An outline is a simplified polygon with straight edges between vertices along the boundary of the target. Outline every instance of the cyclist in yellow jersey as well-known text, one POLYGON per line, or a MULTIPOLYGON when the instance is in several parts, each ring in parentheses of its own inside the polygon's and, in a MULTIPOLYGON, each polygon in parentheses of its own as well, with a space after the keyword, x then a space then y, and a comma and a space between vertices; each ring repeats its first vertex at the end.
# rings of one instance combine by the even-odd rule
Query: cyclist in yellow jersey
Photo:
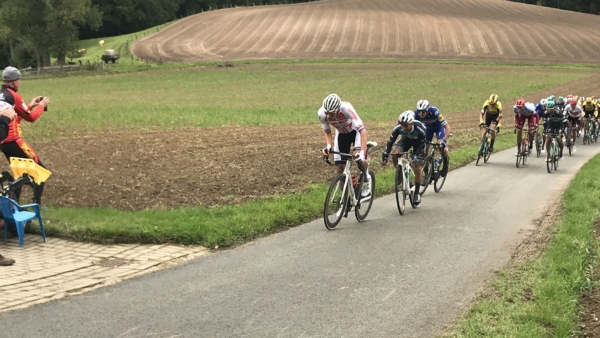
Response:
MULTIPOLYGON (((583 126, 583 130, 587 130, 587 126, 588 120, 589 118, 589 122, 594 123, 596 122, 597 111, 597 107, 595 103, 593 102, 593 98, 591 97, 587 97, 582 105, 582 110, 584 114, 583 126)), ((594 126, 595 128, 595 123, 594 126)))
MULTIPOLYGON (((501 125, 502 119, 502 106, 498 99, 498 94, 491 94, 488 100, 484 102, 480 115, 480 126, 486 125, 491 129, 492 139, 490 144, 489 151, 492 152, 494 143, 496 137, 496 133, 499 133, 501 125)), ((481 137, 483 138, 486 132, 483 128, 481 137)))

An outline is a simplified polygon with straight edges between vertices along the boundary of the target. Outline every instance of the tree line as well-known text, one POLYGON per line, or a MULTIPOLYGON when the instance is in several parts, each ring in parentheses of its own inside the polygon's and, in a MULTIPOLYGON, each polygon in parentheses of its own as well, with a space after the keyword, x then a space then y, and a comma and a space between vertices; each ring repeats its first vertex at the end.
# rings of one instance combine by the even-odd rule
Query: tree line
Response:
POLYGON ((555 8, 559 9, 568 10, 597 15, 600 14, 600 0, 511 0, 509 1, 531 4, 555 8))
POLYGON ((50 66, 51 57, 56 57, 59 64, 65 64, 67 55, 77 50, 77 42, 82 39, 116 36, 139 31, 184 17, 206 11, 239 6, 252 6, 306 2, 316 0, 0 0, 0 65, 5 66, 9 64, 20 68, 27 67, 50 66))

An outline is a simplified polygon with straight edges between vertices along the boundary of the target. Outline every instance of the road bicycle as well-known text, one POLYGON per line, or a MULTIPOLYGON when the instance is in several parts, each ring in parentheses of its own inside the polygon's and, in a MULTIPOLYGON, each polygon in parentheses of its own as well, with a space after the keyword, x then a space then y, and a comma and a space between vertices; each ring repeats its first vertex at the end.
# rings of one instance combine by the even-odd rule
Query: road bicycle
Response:
POLYGON ((586 127, 584 133, 583 142, 584 146, 586 143, 590 144, 596 141, 597 139, 597 135, 596 122, 591 119, 592 118, 586 117, 585 119, 586 123, 586 127))
MULTIPOLYGON (((431 146, 428 156, 425 158, 423 168, 423 182, 421 188, 420 195, 422 196, 427 189, 432 182, 434 186, 434 190, 437 194, 441 190, 445 182, 447 175, 442 177, 440 173, 443 169, 444 163, 443 153, 441 148, 437 142, 429 142, 429 146, 431 146)), ((449 164, 449 156, 448 158, 448 166, 449 164)))
POLYGON ((547 154, 547 162, 546 160, 548 174, 549 172, 550 174, 553 168, 555 172, 556 171, 558 167, 558 163, 560 156, 559 152, 560 152, 558 143, 557 139, 558 133, 549 133, 545 134, 551 137, 551 141, 550 148, 547 154))
POLYGON ((478 165, 481 158, 483 157, 484 163, 487 163, 491 155, 491 153, 489 149, 491 145, 491 132, 493 129, 486 125, 482 125, 479 129, 485 128, 486 132, 482 139, 478 154, 477 160, 476 162, 476 166, 478 165))
MULTIPOLYGON (((336 176, 332 181, 327 192, 323 212, 325 226, 328 230, 332 230, 338 225, 342 218, 347 216, 353 206, 355 209, 355 217, 359 222, 364 220, 367 216, 372 206, 376 187, 375 175, 373 171, 369 169, 369 174, 371 178, 370 182, 364 182, 365 178, 364 172, 362 168, 362 161, 357 161, 360 172, 358 180, 352 173, 351 168, 356 158, 351 154, 336 152, 331 151, 332 154, 339 154, 346 163, 344 172, 336 176), (364 197, 361 194, 364 184, 370 184, 370 194, 364 197)), ((369 164, 371 159, 368 155, 368 150, 372 147, 376 147, 378 143, 369 141, 365 153, 365 159, 369 164)), ((325 154, 324 161, 330 165, 329 157, 325 154)))
POLYGON ((398 165, 396 166, 395 179, 395 190, 397 206, 400 215, 404 215, 406 208, 406 199, 408 198, 412 207, 416 210, 416 206, 413 201, 415 180, 414 161, 417 155, 413 155, 412 151, 396 154, 398 157, 398 165))
MULTIPOLYGON (((529 145, 529 132, 528 128, 527 130, 523 128, 522 131, 522 139, 521 144, 520 151, 517 152, 516 159, 516 166, 518 169, 521 163, 525 166, 527 159, 530 154, 529 145)), ((517 130, 517 129, 513 130, 516 134, 517 130)))

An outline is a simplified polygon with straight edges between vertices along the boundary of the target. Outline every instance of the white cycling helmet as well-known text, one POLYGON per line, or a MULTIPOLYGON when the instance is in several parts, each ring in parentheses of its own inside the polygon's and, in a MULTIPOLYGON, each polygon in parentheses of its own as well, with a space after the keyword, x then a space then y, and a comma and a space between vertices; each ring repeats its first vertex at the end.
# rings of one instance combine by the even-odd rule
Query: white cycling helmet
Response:
POLYGON ((582 103, 585 102, 585 97, 584 96, 580 96, 579 101, 580 102, 582 103))
POLYGON ((426 110, 428 109, 430 105, 428 100, 419 100, 417 103, 416 108, 421 111, 426 110))
POLYGON ((544 98, 540 100, 540 104, 544 106, 547 104, 547 99, 544 98))
POLYGON ((405 111, 399 116, 398 121, 400 123, 412 123, 414 120, 414 112, 410 110, 406 110, 408 111, 405 111))
POLYGON ((324 99, 323 104, 323 108, 325 109, 326 113, 338 113, 341 105, 341 101, 340 97, 336 94, 330 94, 324 99))

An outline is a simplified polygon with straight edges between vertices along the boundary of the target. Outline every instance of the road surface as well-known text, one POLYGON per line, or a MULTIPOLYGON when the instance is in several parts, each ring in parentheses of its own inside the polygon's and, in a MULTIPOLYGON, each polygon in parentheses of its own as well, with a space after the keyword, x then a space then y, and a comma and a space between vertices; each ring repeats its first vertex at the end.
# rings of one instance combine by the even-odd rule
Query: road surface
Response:
POLYGON ((359 224, 352 216, 343 220, 335 231, 326 231, 321 219, 230 250, 226 250, 185 264, 86 293, 2 314, 2 337, 375 337, 426 337, 435 335, 462 313, 493 273, 507 263, 514 249, 535 226, 533 220, 545 214, 548 203, 555 200, 585 162, 600 149, 600 145, 579 146, 574 156, 561 161, 557 173, 547 174, 543 158, 530 157, 527 166, 516 169, 513 149, 493 154, 489 163, 479 167, 471 164, 451 172, 441 194, 426 191, 418 210, 408 209, 404 216, 398 215, 393 194, 376 200, 367 221, 359 224))

